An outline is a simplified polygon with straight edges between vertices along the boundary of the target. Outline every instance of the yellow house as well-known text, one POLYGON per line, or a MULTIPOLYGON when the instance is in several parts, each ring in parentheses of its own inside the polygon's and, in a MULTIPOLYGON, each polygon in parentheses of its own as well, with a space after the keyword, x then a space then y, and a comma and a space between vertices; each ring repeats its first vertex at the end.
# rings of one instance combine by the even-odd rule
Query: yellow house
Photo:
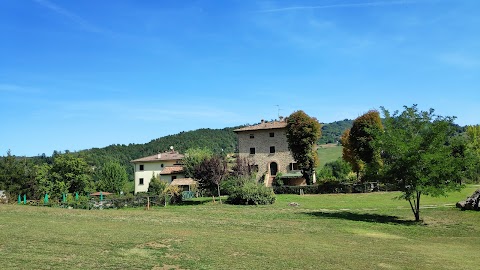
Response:
POLYGON ((184 156, 173 150, 171 151, 165 152, 150 156, 137 159, 130 161, 134 164, 135 178, 135 194, 139 192, 147 192, 152 175, 160 176, 160 179, 170 183, 177 178, 184 178, 183 169, 181 166, 181 162, 184 156))

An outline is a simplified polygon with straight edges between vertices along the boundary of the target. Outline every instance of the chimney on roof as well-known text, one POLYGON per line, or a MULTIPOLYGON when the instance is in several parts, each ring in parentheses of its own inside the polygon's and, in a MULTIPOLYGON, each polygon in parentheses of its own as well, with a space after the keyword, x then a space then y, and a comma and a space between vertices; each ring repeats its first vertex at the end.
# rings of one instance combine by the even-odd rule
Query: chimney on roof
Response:
POLYGON ((261 122, 262 124, 266 122, 265 121, 264 119, 261 119, 261 122))
POLYGON ((162 154, 160 153, 158 154, 157 155, 157 159, 161 159, 162 154))
POLYGON ((279 121, 282 122, 284 117, 283 116, 279 116, 279 121))

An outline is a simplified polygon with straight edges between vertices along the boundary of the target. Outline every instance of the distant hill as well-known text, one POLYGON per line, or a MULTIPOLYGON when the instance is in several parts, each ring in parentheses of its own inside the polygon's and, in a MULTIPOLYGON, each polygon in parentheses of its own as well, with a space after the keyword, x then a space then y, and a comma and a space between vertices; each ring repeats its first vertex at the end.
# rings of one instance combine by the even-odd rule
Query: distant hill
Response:
POLYGON ((326 124, 322 123, 322 135, 319 141, 318 140, 318 144, 322 144, 337 143, 340 139, 341 135, 343 134, 345 130, 351 128, 353 124, 353 120, 345 119, 343 120, 334 122, 326 124))
POLYGON ((90 165, 98 167, 102 166, 107 161, 112 160, 120 162, 126 169, 131 179, 133 179, 133 165, 129 162, 132 160, 166 151, 172 146, 181 153, 184 153, 187 149, 197 147, 205 147, 210 149, 217 153, 223 152, 228 153, 235 152, 237 143, 236 140, 236 134, 232 131, 238 127, 231 127, 220 129, 200 129, 192 131, 181 132, 177 134, 165 136, 151 141, 144 144, 131 144, 127 145, 121 144, 112 145, 102 148, 94 148, 80 151, 73 154, 84 158, 90 165))
MULTIPOLYGON (((99 168, 108 161, 116 161, 126 168, 130 179, 133 179, 134 169, 130 161, 138 158, 156 154, 168 150, 171 145, 182 154, 190 148, 199 147, 205 147, 210 149, 217 153, 232 153, 236 151, 237 147, 237 141, 236 134, 232 131, 240 127, 229 127, 221 129, 207 129, 209 128, 181 132, 177 134, 161 137, 144 144, 116 144, 101 148, 93 148, 70 153, 83 158, 92 166, 99 168)), ((330 143, 334 143, 338 140, 345 129, 351 127, 352 120, 344 120, 322 125, 322 137, 319 141, 320 144, 330 143)), ((32 157, 37 163, 46 162, 51 162, 51 157, 39 156, 37 157, 32 157)), ((55 151, 55 153, 60 154, 60 152, 55 151)))

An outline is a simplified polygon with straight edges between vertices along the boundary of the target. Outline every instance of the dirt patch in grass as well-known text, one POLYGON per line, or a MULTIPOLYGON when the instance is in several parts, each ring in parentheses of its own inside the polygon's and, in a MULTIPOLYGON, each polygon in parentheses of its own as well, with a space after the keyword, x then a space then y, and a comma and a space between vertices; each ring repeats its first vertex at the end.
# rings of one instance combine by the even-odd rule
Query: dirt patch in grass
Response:
POLYGON ((142 244, 137 246, 137 248, 141 248, 158 249, 170 249, 171 247, 171 245, 162 243, 154 242, 147 242, 149 243, 142 244))
POLYGON ((356 229, 358 230, 351 230, 352 233, 367 237, 383 239, 403 239, 405 238, 397 235, 391 234, 390 234, 382 232, 365 230, 360 230, 356 229))
POLYGON ((178 265, 164 265, 162 266, 156 266, 151 269, 154 270, 185 270, 184 268, 180 268, 182 267, 178 265))
POLYGON ((125 252, 123 252, 123 255, 128 256, 135 256, 145 258, 149 257, 151 255, 151 251, 146 249, 140 248, 133 248, 131 249, 125 250, 125 252))
POLYGON ((399 269, 399 267, 394 266, 390 264, 384 263, 379 263, 378 266, 379 268, 386 269, 399 269))

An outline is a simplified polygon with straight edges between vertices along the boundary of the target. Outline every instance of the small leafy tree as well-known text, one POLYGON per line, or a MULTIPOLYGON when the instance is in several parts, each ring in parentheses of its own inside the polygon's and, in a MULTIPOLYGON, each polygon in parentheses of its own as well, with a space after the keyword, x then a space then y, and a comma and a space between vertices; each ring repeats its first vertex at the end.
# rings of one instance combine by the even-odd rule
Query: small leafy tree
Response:
POLYGON ((286 135, 287 137, 288 147, 291 152, 293 157, 302 171, 302 173, 306 180, 308 185, 312 183, 313 173, 318 163, 318 158, 316 148, 316 143, 321 135, 321 126, 316 118, 311 117, 301 110, 293 113, 287 118, 287 131, 286 135))
POLYGON ((183 164, 184 172, 186 177, 194 177, 194 171, 196 166, 200 164, 203 160, 213 157, 213 153, 210 149, 206 148, 189 148, 185 153, 183 160, 183 164))
POLYGON ((105 164, 98 172, 98 181, 97 185, 99 190, 111 192, 116 193, 120 193, 123 189, 125 185, 128 180, 128 177, 125 168, 121 166, 118 162, 114 162, 110 161, 105 164))
POLYGON ((433 109, 426 111, 420 111, 415 104, 413 107, 406 107, 402 113, 395 111, 392 116, 389 111, 382 107, 382 111, 385 118, 385 129, 376 133, 376 138, 372 145, 381 155, 383 162, 382 174, 384 179, 395 183, 403 193, 401 197, 409 202, 416 221, 420 221, 420 201, 422 195, 440 196, 445 195, 449 191, 459 189, 462 175, 463 158, 454 154, 454 149, 449 142, 455 131, 453 123, 454 117, 444 117, 435 115, 433 109))
POLYGON ((157 195, 161 195, 167 187, 168 185, 168 183, 164 181, 160 180, 160 179, 159 175, 154 175, 156 174, 152 173, 152 178, 151 178, 148 190, 149 193, 152 193, 157 195))
POLYGON ((211 191, 213 195, 216 189, 221 203, 220 194, 220 185, 221 183, 227 175, 227 163, 225 159, 221 157, 217 156, 213 156, 204 160, 194 168, 194 177, 199 183, 200 188, 211 191))

